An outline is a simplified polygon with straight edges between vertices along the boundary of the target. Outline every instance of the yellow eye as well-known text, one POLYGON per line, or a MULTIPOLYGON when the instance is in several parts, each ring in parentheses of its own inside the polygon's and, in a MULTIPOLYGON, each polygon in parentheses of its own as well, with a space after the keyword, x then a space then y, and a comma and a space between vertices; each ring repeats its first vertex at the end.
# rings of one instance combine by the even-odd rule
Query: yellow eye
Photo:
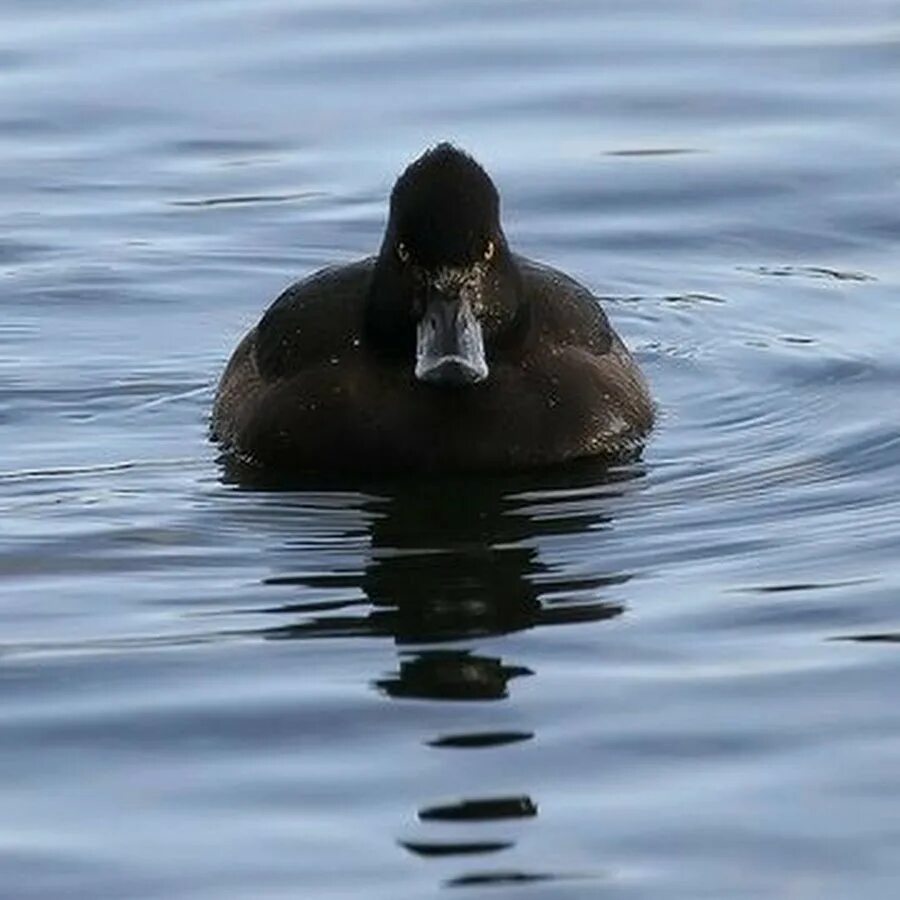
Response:
POLYGON ((407 248, 403 242, 399 242, 396 247, 396 251, 397 255, 401 262, 406 263, 409 259, 409 252, 407 248))
POLYGON ((493 258, 495 250, 495 245, 493 241, 489 240, 486 245, 484 250, 483 257, 484 261, 489 261, 493 258))

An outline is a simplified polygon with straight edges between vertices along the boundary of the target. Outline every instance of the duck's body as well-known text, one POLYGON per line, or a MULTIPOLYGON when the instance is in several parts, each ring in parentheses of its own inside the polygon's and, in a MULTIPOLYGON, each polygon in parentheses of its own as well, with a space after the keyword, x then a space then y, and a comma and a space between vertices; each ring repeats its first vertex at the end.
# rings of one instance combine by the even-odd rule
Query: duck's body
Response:
MULTIPOLYGON (((621 457, 633 452, 653 422, 653 407, 642 375, 589 290, 562 273, 508 252, 497 222, 489 253, 463 273, 477 272, 477 290, 467 283, 450 297, 447 287, 462 270, 459 260, 428 262, 432 279, 425 288, 420 274, 412 287, 402 280, 409 254, 404 243, 395 245, 406 258, 397 263, 391 225, 381 255, 344 266, 326 269, 287 288, 235 350, 220 383, 212 416, 213 435, 232 453, 263 466, 288 470, 405 470, 502 469, 544 465, 591 455, 621 457), (414 292, 417 284, 428 299, 397 305, 396 298, 414 292)), ((429 153, 449 152, 444 144, 429 153)), ((415 236, 403 236, 415 248, 415 236)))

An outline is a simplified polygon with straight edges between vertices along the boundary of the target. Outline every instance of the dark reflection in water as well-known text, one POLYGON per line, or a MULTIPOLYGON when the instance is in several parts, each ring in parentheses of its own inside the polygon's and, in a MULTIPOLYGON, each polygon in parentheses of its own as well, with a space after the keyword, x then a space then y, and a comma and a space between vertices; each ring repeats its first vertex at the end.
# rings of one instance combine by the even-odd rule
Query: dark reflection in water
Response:
POLYGON ((430 807, 420 810, 419 819, 423 821, 483 821, 499 819, 535 817, 538 809, 530 797, 509 797, 466 800, 457 803, 430 807))
MULTIPOLYGON (((306 573, 305 544, 297 543, 295 572, 267 577, 267 586, 358 591, 361 599, 322 600, 286 603, 265 610, 285 622, 264 631, 269 639, 288 640, 340 637, 389 637, 401 648, 396 671, 373 678, 372 684, 382 695, 394 699, 468 702, 505 701, 514 679, 537 674, 526 665, 478 650, 471 642, 542 626, 596 622, 622 615, 624 606, 603 597, 604 590, 629 581, 628 573, 587 571, 583 575, 557 571, 540 557, 539 541, 543 539, 611 527, 610 499, 618 497, 643 473, 639 466, 611 471, 593 462, 548 473, 488 478, 436 478, 428 482, 365 485, 363 507, 369 518, 369 547, 364 566, 352 573, 306 573)), ((537 818, 539 804, 528 795, 474 797, 420 807, 418 820, 431 826, 478 824, 537 818)), ((441 857, 501 852, 515 846, 515 840, 506 835, 451 840, 399 840, 398 844, 419 857, 441 857)), ((435 736, 423 742, 431 748, 477 749, 529 741, 533 731, 483 731, 435 736)), ((253 489, 280 489, 286 485, 262 482, 256 472, 226 468, 225 477, 253 489)), ((467 878, 505 881, 533 876, 501 874, 463 876, 467 878)))
MULTIPOLYGON (((638 466, 611 471, 593 462, 549 474, 466 479, 442 478, 425 483, 393 483, 366 486, 369 496, 362 506, 370 516, 368 560, 360 571, 345 573, 307 573, 304 558, 297 559, 297 574, 281 574, 265 578, 265 585, 323 589, 357 589, 369 608, 351 613, 362 602, 353 598, 281 604, 266 611, 288 621, 265 631, 272 640, 362 636, 391 637, 399 646, 452 643, 512 633, 539 626, 601 621, 623 613, 623 605, 602 598, 603 589, 628 581, 627 572, 556 574, 540 557, 536 537, 565 535, 609 527, 612 519, 603 498, 619 496, 626 484, 642 474, 638 466), (556 504, 587 491, 593 501, 537 519, 528 506, 532 501, 551 496, 556 504)), ((402 656, 398 675, 374 683, 389 695, 444 699, 490 699, 504 697, 507 681, 530 671, 462 649, 425 649, 402 656)), ((286 487, 262 480, 257 473, 228 467, 225 478, 259 490, 286 487)), ((309 551, 301 545, 296 550, 301 557, 309 551)))
POLYGON ((469 887, 488 886, 521 885, 558 880, 557 876, 540 873, 530 873, 511 871, 505 872, 474 873, 449 880, 445 884, 449 887, 469 887))
POLYGON ((408 659, 402 659, 396 676, 378 680, 375 685, 387 695, 396 698, 414 698, 444 700, 499 700, 508 696, 508 682, 514 678, 535 673, 525 667, 506 665, 498 658, 476 655, 467 650, 456 651, 436 650, 418 653, 408 659))
POLYGON ((427 742, 428 746, 439 748, 472 749, 478 749, 489 748, 527 741, 534 737, 533 732, 521 731, 484 731, 486 732, 459 734, 451 734, 440 736, 427 742))
MULTIPOLYGON (((273 638, 303 638, 349 636, 388 636, 401 645, 447 642, 512 633, 537 626, 602 620, 622 613, 622 606, 597 596, 604 588, 628 581, 627 572, 591 573, 574 576, 555 575, 539 557, 535 536, 574 534, 610 526, 611 516, 602 502, 594 502, 536 522, 520 492, 527 488, 529 498, 552 492, 555 501, 566 499, 568 491, 596 490, 600 498, 618 495, 627 483, 643 473, 638 466, 610 471, 593 462, 550 474, 461 479, 441 478, 426 483, 365 485, 374 496, 364 505, 371 516, 369 559, 361 573, 277 575, 266 579, 265 584, 311 588, 358 588, 372 608, 356 614, 338 611, 358 604, 351 600, 284 604, 269 611, 279 616, 299 615, 301 620, 278 626, 268 633, 273 638)), ((284 488, 249 470, 227 466, 225 478, 256 489, 284 488)))
POLYGON ((837 638, 837 640, 842 640, 853 641, 863 643, 900 643, 900 632, 896 633, 882 633, 853 635, 844 637, 837 638))
POLYGON ((508 849, 514 845, 512 841, 491 841, 449 842, 445 843, 427 842, 401 841, 400 845, 416 855, 427 857, 440 857, 456 855, 465 855, 493 853, 508 849))

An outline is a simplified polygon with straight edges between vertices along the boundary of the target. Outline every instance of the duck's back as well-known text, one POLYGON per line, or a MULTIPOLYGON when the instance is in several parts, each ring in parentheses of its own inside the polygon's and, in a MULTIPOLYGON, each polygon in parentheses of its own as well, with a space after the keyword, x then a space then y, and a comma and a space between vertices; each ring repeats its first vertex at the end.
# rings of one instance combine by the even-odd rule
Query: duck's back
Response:
MULTIPOLYGON (((369 258, 348 265, 329 267, 291 285, 272 303, 259 322, 244 338, 235 350, 220 381, 213 410, 211 427, 214 437, 228 448, 250 457, 260 455, 262 435, 257 435, 260 426, 254 424, 262 409, 271 404, 274 389, 318 368, 329 366, 338 374, 347 359, 360 357, 363 335, 363 305, 375 260, 369 258)), ((289 406, 284 412, 287 417, 292 414, 289 406)))
POLYGON ((522 365, 538 368, 546 376, 545 387, 538 392, 548 404, 559 405, 567 411, 557 434, 569 457, 603 454, 611 456, 622 455, 633 449, 653 425, 654 409, 646 382, 633 358, 611 325, 597 297, 572 277, 554 268, 517 256, 532 320, 528 351, 521 356, 522 365))

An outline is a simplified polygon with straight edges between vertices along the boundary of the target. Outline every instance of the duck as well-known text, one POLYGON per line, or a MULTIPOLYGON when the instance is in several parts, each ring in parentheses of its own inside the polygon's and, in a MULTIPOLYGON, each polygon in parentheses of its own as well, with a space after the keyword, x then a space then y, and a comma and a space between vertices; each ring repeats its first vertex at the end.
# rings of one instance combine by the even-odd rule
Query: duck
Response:
POLYGON ((654 405, 644 376, 592 292, 566 273, 512 252, 501 224, 499 192, 488 173, 471 155, 447 141, 427 149, 399 175, 391 192, 387 222, 377 255, 319 271, 287 287, 237 345, 218 383, 209 429, 226 456, 265 470, 299 473, 353 471, 358 473, 513 470, 547 466, 591 456, 619 462, 637 456, 654 422, 654 405))

